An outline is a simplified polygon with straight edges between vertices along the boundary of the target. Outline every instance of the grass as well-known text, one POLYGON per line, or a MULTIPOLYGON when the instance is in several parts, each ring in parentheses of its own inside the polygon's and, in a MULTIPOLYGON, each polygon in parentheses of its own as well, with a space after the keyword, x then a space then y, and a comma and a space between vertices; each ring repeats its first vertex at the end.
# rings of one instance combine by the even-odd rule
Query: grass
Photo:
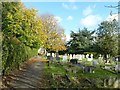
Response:
POLYGON ((45 68, 45 75, 47 79, 47 81, 48 79, 50 83, 47 85, 50 89, 51 87, 53 88, 57 88, 61 87, 59 88, 74 87, 80 87, 84 86, 87 87, 91 87, 92 89, 92 85, 95 84, 96 86, 102 88, 100 87, 104 88, 103 83, 104 83, 104 79, 108 78, 112 76, 113 77, 117 77, 117 74, 114 74, 106 70, 99 68, 101 67, 95 68, 95 73, 83 73, 83 70, 80 68, 69 63, 67 63, 63 62, 61 66, 58 62, 51 62, 49 67, 46 63, 45 68), (67 81, 63 79, 65 79, 66 78, 62 78, 67 74, 68 75, 71 82, 70 87, 67 81), (92 84, 89 84, 87 81, 86 83, 86 78, 91 81, 92 81, 92 84), (64 84, 62 87, 61 80, 63 80, 64 84), (74 72, 76 69, 76 73, 74 72), (57 76, 57 80, 56 78, 57 76))

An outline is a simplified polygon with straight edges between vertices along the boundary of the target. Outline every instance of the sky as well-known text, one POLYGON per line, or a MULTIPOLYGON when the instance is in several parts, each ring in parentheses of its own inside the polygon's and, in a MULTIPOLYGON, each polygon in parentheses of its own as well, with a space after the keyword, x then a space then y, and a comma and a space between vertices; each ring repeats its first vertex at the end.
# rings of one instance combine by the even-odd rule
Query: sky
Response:
POLYGON ((117 13, 117 9, 113 8, 104 7, 107 6, 111 6, 109 5, 115 6, 119 4, 116 2, 75 2, 75 0, 71 0, 71 2, 24 2, 24 5, 28 8, 35 8, 38 12, 39 15, 46 14, 50 14, 54 15, 56 19, 57 19, 59 24, 64 28, 66 36, 67 36, 67 40, 71 39, 70 38, 70 35, 71 31, 77 32, 79 28, 82 29, 85 27, 89 29, 87 30, 93 30, 97 29, 98 25, 99 23, 100 25, 100 22, 107 20, 110 18, 111 18, 110 13, 112 11, 113 16, 111 16, 116 18, 115 13, 117 13))

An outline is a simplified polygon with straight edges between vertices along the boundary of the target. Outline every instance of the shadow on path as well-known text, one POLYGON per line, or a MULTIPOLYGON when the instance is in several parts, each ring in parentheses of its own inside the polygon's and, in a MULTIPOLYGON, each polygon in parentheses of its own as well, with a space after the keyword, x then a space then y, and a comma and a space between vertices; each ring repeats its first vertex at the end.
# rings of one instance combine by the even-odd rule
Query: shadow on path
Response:
POLYGON ((5 80, 4 84, 5 82, 7 86, 9 88, 19 89, 20 88, 39 88, 41 87, 41 83, 43 78, 41 77, 43 76, 44 62, 42 62, 42 59, 38 56, 33 58, 32 58, 27 62, 28 63, 23 66, 25 67, 21 67, 21 69, 16 73, 14 73, 14 72, 4 78, 5 80))

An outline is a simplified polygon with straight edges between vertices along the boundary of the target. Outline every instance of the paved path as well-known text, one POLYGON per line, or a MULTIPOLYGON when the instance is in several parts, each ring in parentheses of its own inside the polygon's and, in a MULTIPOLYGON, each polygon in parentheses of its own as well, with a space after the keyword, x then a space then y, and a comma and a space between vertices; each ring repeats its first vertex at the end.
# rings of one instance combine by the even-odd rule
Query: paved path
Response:
POLYGON ((42 79, 42 74, 44 73, 42 73, 44 68, 44 64, 45 63, 41 62, 41 58, 39 57, 35 57, 31 59, 25 66, 21 68, 22 69, 18 71, 17 74, 12 74, 8 76, 7 77, 7 83, 8 87, 17 88, 37 88, 41 87, 41 83, 43 78, 42 79))

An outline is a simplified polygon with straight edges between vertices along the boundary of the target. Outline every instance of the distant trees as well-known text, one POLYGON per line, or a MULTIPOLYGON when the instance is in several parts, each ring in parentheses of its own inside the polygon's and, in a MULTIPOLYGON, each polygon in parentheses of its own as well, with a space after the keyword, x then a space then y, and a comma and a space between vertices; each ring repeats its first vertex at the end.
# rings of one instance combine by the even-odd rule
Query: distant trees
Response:
POLYGON ((92 31, 88 31, 87 28, 85 28, 81 30, 80 30, 77 32, 76 33, 72 31, 71 33, 71 37, 72 39, 68 42, 67 47, 68 45, 68 53, 75 54, 86 52, 97 52, 95 53, 104 55, 105 59, 107 58, 107 55, 112 56, 114 56, 118 54, 118 33, 119 35, 118 30, 118 22, 115 20, 111 21, 104 21, 99 24, 101 25, 98 25, 98 29, 95 31, 96 30, 92 31))

